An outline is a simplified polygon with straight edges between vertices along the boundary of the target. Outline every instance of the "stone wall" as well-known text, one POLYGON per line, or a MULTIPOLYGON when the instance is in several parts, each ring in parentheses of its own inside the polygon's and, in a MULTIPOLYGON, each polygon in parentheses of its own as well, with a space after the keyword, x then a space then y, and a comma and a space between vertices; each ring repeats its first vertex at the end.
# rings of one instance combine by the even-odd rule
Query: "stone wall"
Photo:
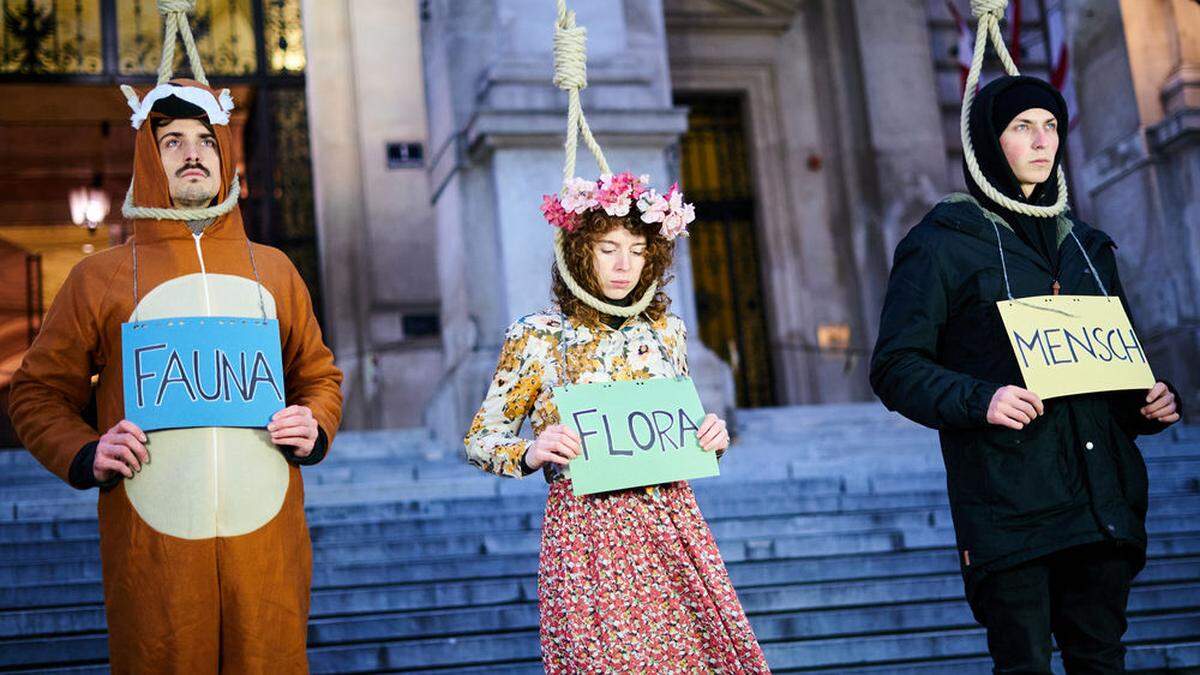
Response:
POLYGON ((350 428, 396 427, 417 425, 444 367, 438 335, 410 335, 416 317, 427 325, 439 312, 436 225, 425 166, 389 169, 385 148, 389 142, 426 142, 425 90, 420 58, 418 3, 414 0, 312 0, 303 6, 308 54, 307 82, 318 226, 322 255, 327 337, 346 376, 346 426, 350 428))

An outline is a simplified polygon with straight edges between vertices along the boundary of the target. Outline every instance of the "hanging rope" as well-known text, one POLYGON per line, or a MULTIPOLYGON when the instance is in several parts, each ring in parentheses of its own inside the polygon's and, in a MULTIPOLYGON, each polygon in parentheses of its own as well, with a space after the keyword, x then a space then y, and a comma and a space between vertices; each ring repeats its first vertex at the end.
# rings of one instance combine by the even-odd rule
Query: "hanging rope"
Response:
POLYGON ((163 45, 157 80, 158 84, 164 84, 172 78, 175 58, 175 39, 177 33, 184 45, 193 74, 194 79, 208 87, 208 83, 187 17, 187 15, 194 12, 196 0, 158 0, 157 5, 159 11, 164 17, 163 45))
MULTIPOLYGON (((565 0, 557 0, 557 18, 553 45, 554 57, 554 84, 568 93, 568 122, 565 146, 565 158, 563 175, 564 185, 575 176, 578 139, 581 134, 596 160, 602 175, 612 173, 601 148, 592 133, 582 109, 579 92, 587 86, 586 61, 586 28, 576 25, 575 12, 567 10, 565 0)), ((642 297, 629 306, 624 307, 605 302, 589 294, 571 275, 566 264, 563 248, 564 231, 556 228, 554 243, 557 270, 566 287, 584 304, 602 313, 622 317, 631 317, 642 313, 649 306, 658 290, 657 282, 651 284, 642 297)))
POLYGON ((979 165, 970 136, 970 111, 975 95, 989 38, 1007 73, 1014 76, 1020 74, 1004 42, 999 26, 1008 4, 1008 0, 970 0, 971 11, 977 20, 976 36, 972 60, 965 86, 961 113, 960 128, 964 157, 971 177, 986 196, 998 204, 1011 211, 1033 217, 1055 217, 1066 211, 1068 198, 1068 188, 1064 170, 1060 164, 1057 174, 1057 201, 1052 206, 1037 206, 1015 200, 1005 195, 991 185, 979 165))
MULTIPOLYGON (((163 44, 158 74, 158 85, 166 84, 173 77, 176 35, 182 41, 193 73, 193 78, 204 85, 209 86, 188 20, 188 14, 195 12, 195 0, 157 0, 157 8, 164 18, 163 44)), ((240 180, 235 172, 226 200, 208 208, 186 209, 134 206, 133 201, 133 183, 132 179, 122 207, 122 215, 127 219, 197 221, 220 217, 236 208, 240 197, 240 180)), ((127 97, 136 96, 128 86, 121 86, 127 97)))

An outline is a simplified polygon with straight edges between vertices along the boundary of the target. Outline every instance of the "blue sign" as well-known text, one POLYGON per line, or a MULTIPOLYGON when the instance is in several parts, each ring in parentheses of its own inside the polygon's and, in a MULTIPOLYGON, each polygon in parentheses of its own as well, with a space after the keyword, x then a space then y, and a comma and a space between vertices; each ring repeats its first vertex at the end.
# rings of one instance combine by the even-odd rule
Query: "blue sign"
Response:
POLYGON ((196 427, 265 427, 274 413, 286 406, 278 321, 238 317, 180 317, 122 324, 122 347, 125 417, 144 430, 196 427))

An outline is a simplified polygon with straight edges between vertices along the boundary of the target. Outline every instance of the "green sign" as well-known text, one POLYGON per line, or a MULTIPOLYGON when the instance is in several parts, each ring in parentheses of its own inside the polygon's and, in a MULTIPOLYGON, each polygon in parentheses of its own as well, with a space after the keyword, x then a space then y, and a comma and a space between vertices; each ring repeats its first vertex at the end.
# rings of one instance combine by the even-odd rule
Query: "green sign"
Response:
POLYGON ((702 451, 696 435, 705 414, 691 378, 646 380, 570 385, 553 389, 554 401, 560 414, 561 423, 576 430, 582 439, 582 454, 569 463, 574 494, 581 495, 719 475, 715 453, 702 451))

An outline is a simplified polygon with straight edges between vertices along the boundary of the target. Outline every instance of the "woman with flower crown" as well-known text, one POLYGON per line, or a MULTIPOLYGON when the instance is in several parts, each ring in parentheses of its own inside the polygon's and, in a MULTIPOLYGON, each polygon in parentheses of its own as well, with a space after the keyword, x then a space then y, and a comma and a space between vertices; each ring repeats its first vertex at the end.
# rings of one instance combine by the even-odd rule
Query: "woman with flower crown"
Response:
MULTIPOLYGON (((619 672, 682 672, 765 673, 769 669, 731 583, 716 544, 687 482, 581 496, 573 495, 568 462, 581 453, 579 435, 561 423, 550 390, 561 384, 687 376, 686 335, 682 320, 668 312, 670 300, 661 289, 667 282, 676 240, 695 216, 675 185, 662 195, 648 187, 649 177, 622 173, 591 181, 577 178, 567 183, 561 196, 546 196, 541 210, 550 224, 560 229, 552 283, 553 302, 546 310, 522 317, 510 325, 492 383, 464 441, 469 462, 488 472, 518 478, 541 470, 551 486, 545 511, 539 569, 540 634, 544 666, 548 673, 619 672), (517 434, 528 416, 536 439, 526 441, 517 434)), ((701 448, 721 455, 730 443, 725 421, 709 413, 697 433, 701 448)))

